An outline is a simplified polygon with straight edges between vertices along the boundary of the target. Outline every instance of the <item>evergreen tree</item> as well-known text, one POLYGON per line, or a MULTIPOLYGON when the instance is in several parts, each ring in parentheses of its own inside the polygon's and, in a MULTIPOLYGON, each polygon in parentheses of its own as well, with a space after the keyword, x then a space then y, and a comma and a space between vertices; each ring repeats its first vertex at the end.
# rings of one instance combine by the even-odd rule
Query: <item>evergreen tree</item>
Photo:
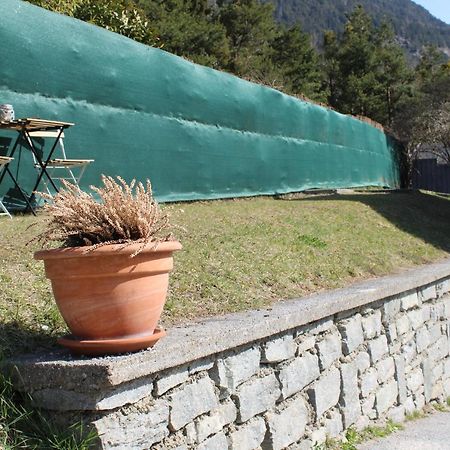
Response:
POLYGON ((163 49, 201 64, 219 69, 228 67, 230 52, 225 28, 215 19, 213 12, 209 6, 207 0, 142 0, 138 3, 145 9, 150 22, 154 26, 162 44, 163 49))
POLYGON ((401 48, 395 43, 394 34, 390 26, 386 23, 381 24, 378 28, 374 26, 372 20, 359 5, 349 17, 343 34, 339 40, 331 31, 324 35, 324 70, 327 76, 328 98, 329 103, 341 112, 366 116, 385 125, 391 126, 395 113, 402 98, 410 93, 412 75, 407 66, 405 57, 401 48))
POLYGON ((236 0, 229 2, 218 2, 219 7, 217 16, 220 23, 225 27, 231 53, 231 57, 228 69, 232 72, 241 76, 251 76, 262 77, 271 70, 271 63, 270 59, 271 49, 270 44, 277 35, 277 26, 274 21, 273 14, 273 6, 269 4, 261 4, 256 0, 236 0))
POLYGON ((377 66, 376 76, 377 86, 380 90, 380 104, 378 110, 374 112, 374 119, 392 128, 394 116, 403 97, 411 95, 413 75, 412 71, 407 64, 405 55, 403 51, 395 42, 395 36, 392 28, 389 24, 385 22, 381 26, 377 32, 377 45, 376 49, 375 62, 377 66))
POLYGON ((288 92, 295 94, 302 94, 314 100, 324 101, 325 97, 322 90, 323 78, 320 70, 318 54, 311 45, 310 36, 302 32, 298 25, 287 29, 282 30, 278 36, 272 41, 272 61, 276 70, 278 70, 283 78, 284 89, 288 92))

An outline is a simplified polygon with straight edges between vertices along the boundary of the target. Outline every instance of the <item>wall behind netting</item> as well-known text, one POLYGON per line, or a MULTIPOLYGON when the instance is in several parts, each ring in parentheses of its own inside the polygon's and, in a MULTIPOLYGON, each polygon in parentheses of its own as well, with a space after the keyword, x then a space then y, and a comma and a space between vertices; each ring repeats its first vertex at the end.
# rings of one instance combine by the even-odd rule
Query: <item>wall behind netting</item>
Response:
MULTIPOLYGON (((194 64, 161 50, 142 45, 124 37, 71 18, 52 13, 19 0, 2 0, 0 4, 0 103, 12 103, 18 117, 38 117, 77 123, 66 134, 66 148, 71 157, 96 159, 87 171, 82 184, 98 183, 100 174, 120 175, 129 180, 151 178, 158 198, 163 201, 201 199, 280 193, 316 188, 356 187, 365 185, 395 187, 399 185, 399 170, 395 142, 380 130, 364 122, 218 71, 194 64)), ((33 177, 28 151, 23 148, 19 167, 13 166, 24 186, 33 177)))

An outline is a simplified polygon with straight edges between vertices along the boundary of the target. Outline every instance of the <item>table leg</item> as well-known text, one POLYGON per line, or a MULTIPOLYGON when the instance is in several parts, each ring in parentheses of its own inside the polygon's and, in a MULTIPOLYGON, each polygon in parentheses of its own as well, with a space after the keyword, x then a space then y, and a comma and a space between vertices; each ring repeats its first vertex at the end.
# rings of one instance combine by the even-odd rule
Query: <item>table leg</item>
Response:
POLYGON ((8 173, 11 178, 12 179, 15 186, 19 191, 21 194, 27 205, 27 207, 25 211, 29 209, 30 209, 33 215, 36 216, 36 214, 26 194, 24 193, 19 185, 11 172, 7 166, 6 167, 5 165, 3 174, 8 173))
POLYGON ((42 161, 35 147, 31 137, 26 130, 25 133, 32 152, 39 164, 41 169, 28 201, 30 203, 34 200, 35 192, 38 187, 43 176, 45 174, 51 184, 57 193, 59 190, 56 186, 46 168, 46 167, 52 156, 55 150, 64 129, 61 128, 57 137, 45 161, 42 161))

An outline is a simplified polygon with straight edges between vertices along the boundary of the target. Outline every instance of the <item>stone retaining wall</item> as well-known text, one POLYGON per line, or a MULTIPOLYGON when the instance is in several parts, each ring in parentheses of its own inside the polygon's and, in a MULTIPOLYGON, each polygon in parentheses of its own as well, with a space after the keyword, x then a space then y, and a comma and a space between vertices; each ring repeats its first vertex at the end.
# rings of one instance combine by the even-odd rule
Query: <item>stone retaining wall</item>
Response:
POLYGON ((278 304, 273 309, 232 315, 173 330, 153 350, 113 358, 73 359, 63 351, 50 355, 30 356, 9 363, 16 368, 14 379, 18 389, 31 392, 37 404, 70 421, 81 413, 84 420, 95 427, 100 437, 99 447, 105 449, 197 449, 201 450, 302 449, 310 449, 330 438, 340 437, 348 427, 363 428, 373 421, 388 418, 400 423, 410 413, 433 400, 443 402, 450 394, 450 260, 404 273, 358 284, 349 288, 278 304))

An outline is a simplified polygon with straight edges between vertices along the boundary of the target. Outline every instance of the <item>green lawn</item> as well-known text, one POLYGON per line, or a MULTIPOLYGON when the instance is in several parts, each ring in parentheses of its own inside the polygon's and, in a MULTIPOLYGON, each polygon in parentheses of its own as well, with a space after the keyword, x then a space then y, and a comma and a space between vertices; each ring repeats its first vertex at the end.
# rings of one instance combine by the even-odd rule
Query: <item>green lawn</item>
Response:
MULTIPOLYGON (((283 199, 264 198, 173 204, 165 207, 170 213, 173 223, 186 229, 175 232, 185 248, 175 256, 175 269, 171 277, 171 287, 162 322, 167 327, 206 316, 267 306, 282 299, 304 296, 310 293, 343 286, 359 279, 381 275, 448 256, 450 249, 450 202, 448 198, 422 193, 362 193, 347 195, 310 196, 288 196, 283 199)), ((42 262, 35 262, 32 257, 36 244, 25 245, 44 225, 44 217, 18 216, 12 220, 0 218, 0 283, 0 357, 53 344, 55 336, 65 332, 65 327, 53 303, 49 283, 44 277, 42 262)))

